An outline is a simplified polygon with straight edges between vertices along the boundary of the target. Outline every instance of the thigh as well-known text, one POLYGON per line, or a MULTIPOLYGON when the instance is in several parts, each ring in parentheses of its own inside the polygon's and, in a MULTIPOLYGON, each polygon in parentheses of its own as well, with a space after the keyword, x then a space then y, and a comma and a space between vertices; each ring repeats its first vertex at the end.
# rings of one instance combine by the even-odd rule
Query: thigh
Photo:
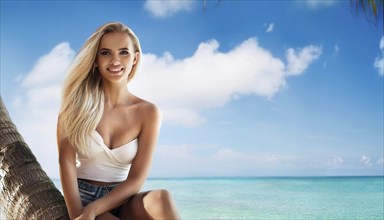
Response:
POLYGON ((119 216, 122 220, 138 220, 136 219, 145 220, 152 220, 153 218, 149 215, 144 206, 144 197, 151 191, 147 191, 145 192, 141 192, 136 194, 129 198, 125 204, 124 203, 120 211, 119 216))

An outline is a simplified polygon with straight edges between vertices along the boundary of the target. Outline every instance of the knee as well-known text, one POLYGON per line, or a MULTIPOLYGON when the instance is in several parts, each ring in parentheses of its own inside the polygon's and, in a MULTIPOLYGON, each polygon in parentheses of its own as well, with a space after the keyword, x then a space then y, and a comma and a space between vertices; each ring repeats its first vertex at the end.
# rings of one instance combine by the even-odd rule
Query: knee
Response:
POLYGON ((148 214, 155 219, 179 219, 177 212, 174 206, 173 201, 171 194, 167 190, 161 189, 162 190, 158 190, 150 191, 144 198, 144 206, 148 214))
POLYGON ((171 199, 171 195, 170 192, 164 189, 159 189, 161 190, 157 190, 153 192, 156 194, 156 200, 161 203, 164 204, 164 203, 166 204, 170 202, 172 198, 171 199))
POLYGON ((166 189, 162 189, 160 190, 159 190, 161 195, 161 199, 164 200, 169 201, 167 200, 171 200, 171 196, 172 197, 169 191, 165 190, 166 189))
POLYGON ((172 200, 171 195, 167 190, 162 189, 158 190, 151 191, 144 197, 144 203, 145 207, 151 207, 155 206, 159 207, 160 206, 167 206, 167 204, 170 204, 172 200))

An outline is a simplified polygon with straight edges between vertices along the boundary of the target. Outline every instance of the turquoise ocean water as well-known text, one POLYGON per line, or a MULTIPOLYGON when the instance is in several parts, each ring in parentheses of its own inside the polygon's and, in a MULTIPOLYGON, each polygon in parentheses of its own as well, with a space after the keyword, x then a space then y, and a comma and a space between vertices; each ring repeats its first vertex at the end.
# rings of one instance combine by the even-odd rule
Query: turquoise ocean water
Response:
MULTIPOLYGON (((259 177, 255 178, 188 178, 166 179, 148 179, 142 190, 165 188, 171 192, 181 215, 182 219, 294 219, 329 219, 384 219, 384 177, 273 177, 264 178, 259 177)), ((54 180, 55 184, 60 188, 59 180, 54 180)))

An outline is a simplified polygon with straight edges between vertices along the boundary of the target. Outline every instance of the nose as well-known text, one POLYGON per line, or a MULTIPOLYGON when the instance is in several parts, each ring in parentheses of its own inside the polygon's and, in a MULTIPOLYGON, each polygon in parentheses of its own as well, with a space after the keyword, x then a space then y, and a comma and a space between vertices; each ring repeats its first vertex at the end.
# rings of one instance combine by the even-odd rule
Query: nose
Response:
POLYGON ((120 61, 118 57, 119 56, 113 56, 111 64, 115 66, 116 66, 120 65, 120 61))

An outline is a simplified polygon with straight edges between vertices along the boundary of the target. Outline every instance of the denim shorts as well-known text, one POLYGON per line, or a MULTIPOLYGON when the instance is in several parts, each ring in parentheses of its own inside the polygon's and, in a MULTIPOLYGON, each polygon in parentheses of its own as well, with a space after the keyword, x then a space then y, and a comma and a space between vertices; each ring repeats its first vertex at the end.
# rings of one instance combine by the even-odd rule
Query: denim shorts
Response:
MULTIPOLYGON (((82 202, 83 207, 87 206, 90 203, 104 196, 114 189, 117 185, 117 184, 105 186, 100 186, 91 184, 82 180, 78 179, 78 186, 80 195, 82 202)), ((121 206, 110 211, 113 215, 117 216, 120 212, 121 206)))

